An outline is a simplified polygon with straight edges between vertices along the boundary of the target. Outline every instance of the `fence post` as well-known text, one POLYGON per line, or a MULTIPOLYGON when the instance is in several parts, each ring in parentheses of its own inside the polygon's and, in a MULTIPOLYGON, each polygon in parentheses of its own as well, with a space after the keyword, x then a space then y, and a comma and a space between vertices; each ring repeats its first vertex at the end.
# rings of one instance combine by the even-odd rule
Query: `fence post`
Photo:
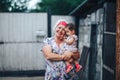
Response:
POLYGON ((47 17, 48 28, 47 26, 48 30, 47 28, 48 37, 51 37, 51 9, 49 7, 47 11, 47 15, 48 19, 47 17))
POLYGON ((90 46, 90 50, 89 63, 89 80, 95 80, 96 68, 96 64, 97 60, 96 62, 97 58, 97 24, 93 24, 95 23, 91 24, 91 35, 90 46))

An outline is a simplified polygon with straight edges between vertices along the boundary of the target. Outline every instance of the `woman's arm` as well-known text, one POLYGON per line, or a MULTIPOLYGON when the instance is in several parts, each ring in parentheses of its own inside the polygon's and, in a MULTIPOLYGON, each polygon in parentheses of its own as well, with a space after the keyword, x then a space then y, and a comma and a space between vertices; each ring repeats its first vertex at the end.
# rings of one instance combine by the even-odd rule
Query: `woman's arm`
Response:
POLYGON ((54 53, 52 53, 52 49, 50 45, 47 45, 43 46, 42 50, 44 55, 46 59, 55 61, 59 61, 64 59, 65 55, 61 55, 54 53))

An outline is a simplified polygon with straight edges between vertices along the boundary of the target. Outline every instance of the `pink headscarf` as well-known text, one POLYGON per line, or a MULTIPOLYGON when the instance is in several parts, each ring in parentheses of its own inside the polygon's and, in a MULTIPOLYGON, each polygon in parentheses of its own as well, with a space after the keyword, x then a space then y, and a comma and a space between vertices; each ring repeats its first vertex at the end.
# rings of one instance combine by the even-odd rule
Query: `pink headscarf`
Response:
POLYGON ((62 25, 66 27, 67 23, 68 22, 62 21, 60 21, 57 25, 57 26, 62 25))

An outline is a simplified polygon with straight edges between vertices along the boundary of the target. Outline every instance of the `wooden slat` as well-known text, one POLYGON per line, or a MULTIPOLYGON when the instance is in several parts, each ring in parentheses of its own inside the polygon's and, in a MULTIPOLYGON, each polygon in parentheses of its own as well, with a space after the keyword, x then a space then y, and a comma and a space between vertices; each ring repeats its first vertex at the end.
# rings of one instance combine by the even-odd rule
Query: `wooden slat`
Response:
POLYGON ((116 80, 120 80, 120 0, 115 1, 117 2, 117 17, 116 15, 117 19, 117 31, 116 34, 117 32, 116 37, 116 80))

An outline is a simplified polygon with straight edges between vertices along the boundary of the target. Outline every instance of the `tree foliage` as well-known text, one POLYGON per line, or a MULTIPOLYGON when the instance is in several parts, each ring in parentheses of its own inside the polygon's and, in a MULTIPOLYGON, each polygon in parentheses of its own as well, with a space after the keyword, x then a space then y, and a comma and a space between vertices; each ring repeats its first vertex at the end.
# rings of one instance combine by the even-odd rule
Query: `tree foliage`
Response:
POLYGON ((42 2, 38 4, 41 8, 40 11, 44 11, 42 12, 49 10, 47 9, 51 9, 51 13, 54 14, 59 14, 64 15, 69 13, 70 12, 83 1, 85 0, 42 0, 42 2))
POLYGON ((0 12, 23 12, 27 10, 27 6, 26 5, 29 0, 1 0, 0 7, 0 12))
POLYGON ((32 9, 28 11, 27 7, 27 3, 31 0, 1 0, 0 7, 0 12, 48 12, 46 11, 51 10, 51 13, 55 15, 65 15, 69 13, 83 1, 85 0, 42 0, 42 2, 40 2, 35 6, 38 6, 34 9, 32 9))

